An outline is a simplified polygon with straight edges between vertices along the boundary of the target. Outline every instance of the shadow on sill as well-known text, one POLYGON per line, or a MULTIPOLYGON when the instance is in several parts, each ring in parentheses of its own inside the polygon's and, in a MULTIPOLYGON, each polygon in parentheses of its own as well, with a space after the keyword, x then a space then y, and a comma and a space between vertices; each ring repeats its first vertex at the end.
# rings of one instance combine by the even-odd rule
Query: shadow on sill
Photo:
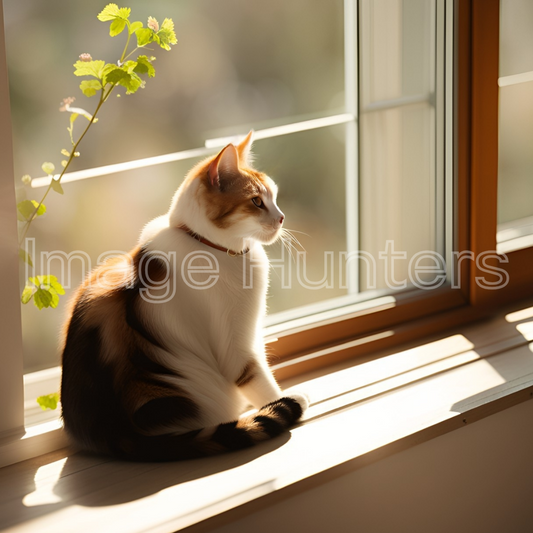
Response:
MULTIPOLYGON (((209 477, 215 474, 242 466, 285 445, 292 435, 288 432, 283 435, 249 449, 207 458, 167 463, 139 463, 116 460, 83 452, 70 453, 66 450, 56 452, 54 457, 48 455, 4 468, 0 490, 2 496, 0 530, 21 525, 72 506, 93 507, 104 507, 125 504, 154 495, 168 488, 209 477)), ((179 500, 176 504, 179 510, 179 500)))

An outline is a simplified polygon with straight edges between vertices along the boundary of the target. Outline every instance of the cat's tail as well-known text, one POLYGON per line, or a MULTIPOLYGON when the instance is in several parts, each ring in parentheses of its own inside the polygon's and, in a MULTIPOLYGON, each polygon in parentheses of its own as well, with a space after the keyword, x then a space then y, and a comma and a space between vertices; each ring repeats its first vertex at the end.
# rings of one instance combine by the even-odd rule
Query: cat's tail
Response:
POLYGON ((167 434, 150 437, 142 437, 136 442, 122 448, 120 455, 124 458, 140 461, 171 461, 204 457, 226 453, 252 447, 258 443, 275 437, 281 434, 296 423, 307 407, 309 401, 304 397, 296 394, 291 397, 283 397, 266 405, 254 413, 232 422, 223 423, 213 427, 178 435, 167 434))

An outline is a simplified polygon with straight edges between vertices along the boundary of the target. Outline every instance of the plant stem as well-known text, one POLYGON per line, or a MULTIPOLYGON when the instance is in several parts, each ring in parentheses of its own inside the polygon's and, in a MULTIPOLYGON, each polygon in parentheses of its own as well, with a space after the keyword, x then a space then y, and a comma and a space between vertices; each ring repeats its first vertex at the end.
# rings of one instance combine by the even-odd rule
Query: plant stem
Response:
POLYGON ((129 53, 124 59, 124 61, 125 61, 140 48, 138 47, 137 47, 129 53))
MULTIPOLYGON (((107 92, 102 88, 99 102, 87 126, 73 147, 68 160, 57 180, 58 184, 64 175, 73 159, 79 145, 93 123, 101 107, 115 87, 114 83, 107 92)), ((51 181, 44 195, 35 209, 31 216, 26 223, 25 227, 19 242, 19 247, 21 247, 27 234, 32 222, 35 218, 38 211, 52 188, 52 181, 51 181)), ((52 175, 51 180, 55 180, 52 175)))
POLYGON ((129 21, 127 21, 128 35, 125 48, 124 49, 119 63, 122 64, 125 58, 126 52, 129 46, 130 41, 131 37, 131 25, 129 21))

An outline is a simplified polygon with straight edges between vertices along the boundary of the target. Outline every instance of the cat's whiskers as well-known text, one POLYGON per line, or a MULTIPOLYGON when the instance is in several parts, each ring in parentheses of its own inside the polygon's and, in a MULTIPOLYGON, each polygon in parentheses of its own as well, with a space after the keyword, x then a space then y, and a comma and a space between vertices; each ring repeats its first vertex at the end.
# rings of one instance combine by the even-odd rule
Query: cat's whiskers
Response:
MULTIPOLYGON (((283 228, 280 233, 282 233, 284 238, 290 242, 292 246, 296 247, 296 245, 300 247, 305 252, 305 248, 298 239, 292 234, 297 230, 291 230, 287 228, 283 228)), ((306 235, 308 235, 302 232, 298 232, 306 235)))
POLYGON ((280 239, 283 245, 290 255, 292 260, 294 261, 294 251, 298 252, 299 251, 298 247, 305 251, 305 249, 296 237, 292 234, 292 230, 288 230, 287 228, 283 228, 280 232, 280 239))

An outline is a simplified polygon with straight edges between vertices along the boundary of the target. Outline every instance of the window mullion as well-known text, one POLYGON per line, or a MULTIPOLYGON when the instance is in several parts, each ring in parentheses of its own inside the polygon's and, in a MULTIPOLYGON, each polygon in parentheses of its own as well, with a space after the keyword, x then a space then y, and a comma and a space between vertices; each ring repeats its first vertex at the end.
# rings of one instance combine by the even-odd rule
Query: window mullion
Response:
MULTIPOLYGON (((354 116, 354 120, 345 124, 345 179, 346 209, 346 241, 348 254, 359 252, 359 170, 358 109, 358 0, 344 0, 344 44, 345 78, 345 111, 354 116)), ((357 294, 359 290, 359 261, 348 259, 346 267, 347 285, 349 294, 357 294)))

